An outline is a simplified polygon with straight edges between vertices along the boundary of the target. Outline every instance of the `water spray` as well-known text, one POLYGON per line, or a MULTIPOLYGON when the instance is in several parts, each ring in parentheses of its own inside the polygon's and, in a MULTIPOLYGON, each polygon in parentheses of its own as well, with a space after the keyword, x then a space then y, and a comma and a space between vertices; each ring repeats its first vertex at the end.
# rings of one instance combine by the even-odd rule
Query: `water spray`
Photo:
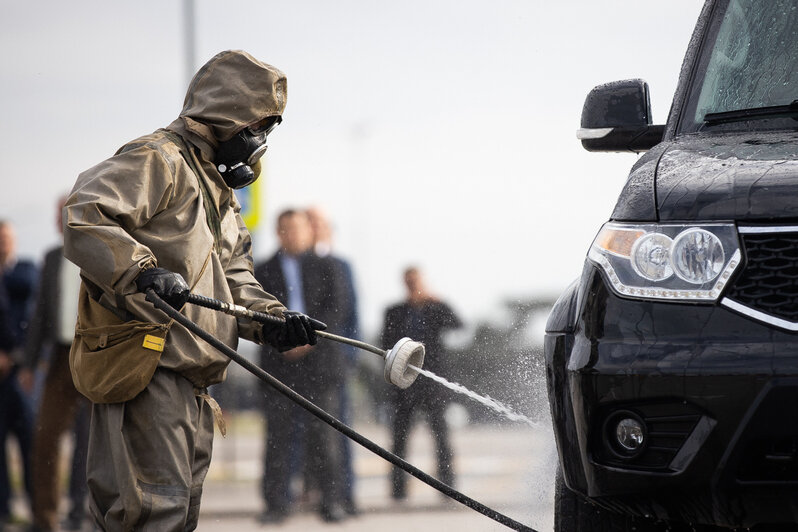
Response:
POLYGON ((456 382, 452 382, 430 371, 415 366, 411 364, 409 368, 456 392, 466 396, 472 399, 512 421, 523 422, 532 427, 539 428, 539 423, 522 414, 516 412, 506 405, 495 399, 487 395, 482 395, 475 392, 456 382))
MULTIPOLYGON (((160 310, 260 379, 316 417, 367 449, 456 501, 514 530, 529 532, 537 531, 467 496, 421 470, 373 442, 299 394, 200 327, 167 303, 150 288, 146 292, 146 299, 160 310)), ((345 343, 366 350, 384 357, 386 361, 385 379, 401 388, 408 388, 418 375, 418 371, 410 367, 420 368, 424 358, 424 349, 421 343, 404 338, 395 344, 391 350, 386 351, 365 343, 322 331, 315 331, 321 337, 345 343)), ((267 319, 271 322, 280 318, 202 296, 190 295, 189 302, 236 316, 245 317, 261 322, 267 319)))

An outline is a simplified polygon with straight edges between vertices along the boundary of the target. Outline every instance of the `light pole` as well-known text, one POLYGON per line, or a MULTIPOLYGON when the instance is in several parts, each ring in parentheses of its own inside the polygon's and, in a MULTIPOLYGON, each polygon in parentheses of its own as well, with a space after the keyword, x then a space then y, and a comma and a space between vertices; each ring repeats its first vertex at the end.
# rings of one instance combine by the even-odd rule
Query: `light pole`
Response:
POLYGON ((186 87, 190 83, 195 71, 196 60, 195 31, 195 0, 183 0, 184 43, 185 55, 185 65, 186 87))

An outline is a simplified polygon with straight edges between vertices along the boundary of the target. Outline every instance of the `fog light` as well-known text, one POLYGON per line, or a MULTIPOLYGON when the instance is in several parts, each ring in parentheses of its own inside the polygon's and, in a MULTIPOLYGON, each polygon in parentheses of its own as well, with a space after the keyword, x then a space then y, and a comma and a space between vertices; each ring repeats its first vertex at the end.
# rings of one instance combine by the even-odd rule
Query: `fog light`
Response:
POLYGON ((641 449, 645 441, 644 429, 642 423, 637 419, 630 417, 625 417, 619 420, 615 428, 615 435, 617 442, 621 449, 630 453, 634 453, 641 449))

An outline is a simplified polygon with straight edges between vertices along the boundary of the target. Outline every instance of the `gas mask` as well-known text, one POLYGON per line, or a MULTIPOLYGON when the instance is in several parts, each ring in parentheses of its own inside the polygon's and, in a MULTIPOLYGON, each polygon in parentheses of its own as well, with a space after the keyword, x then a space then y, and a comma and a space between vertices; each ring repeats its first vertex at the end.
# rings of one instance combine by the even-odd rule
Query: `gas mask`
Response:
POLYGON ((268 134, 282 121, 281 116, 275 116, 261 122, 254 126, 250 126, 245 128, 230 139, 219 144, 216 153, 214 163, 228 186, 235 189, 243 188, 252 183, 257 179, 260 173, 260 165, 259 161, 267 149, 266 143, 268 134))

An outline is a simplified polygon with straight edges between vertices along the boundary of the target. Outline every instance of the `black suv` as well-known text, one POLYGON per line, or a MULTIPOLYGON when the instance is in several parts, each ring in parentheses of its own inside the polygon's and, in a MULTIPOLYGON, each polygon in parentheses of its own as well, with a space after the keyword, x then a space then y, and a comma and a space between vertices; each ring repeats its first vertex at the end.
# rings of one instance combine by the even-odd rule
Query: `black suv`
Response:
POLYGON ((667 125, 651 125, 647 84, 637 79, 596 86, 586 99, 578 136, 587 150, 647 152, 634 164, 609 221, 600 229, 589 250, 581 277, 562 294, 548 319, 545 342, 548 392, 560 462, 557 484, 555 528, 560 531, 769 528, 798 523, 798 0, 707 0, 686 54, 667 125))

